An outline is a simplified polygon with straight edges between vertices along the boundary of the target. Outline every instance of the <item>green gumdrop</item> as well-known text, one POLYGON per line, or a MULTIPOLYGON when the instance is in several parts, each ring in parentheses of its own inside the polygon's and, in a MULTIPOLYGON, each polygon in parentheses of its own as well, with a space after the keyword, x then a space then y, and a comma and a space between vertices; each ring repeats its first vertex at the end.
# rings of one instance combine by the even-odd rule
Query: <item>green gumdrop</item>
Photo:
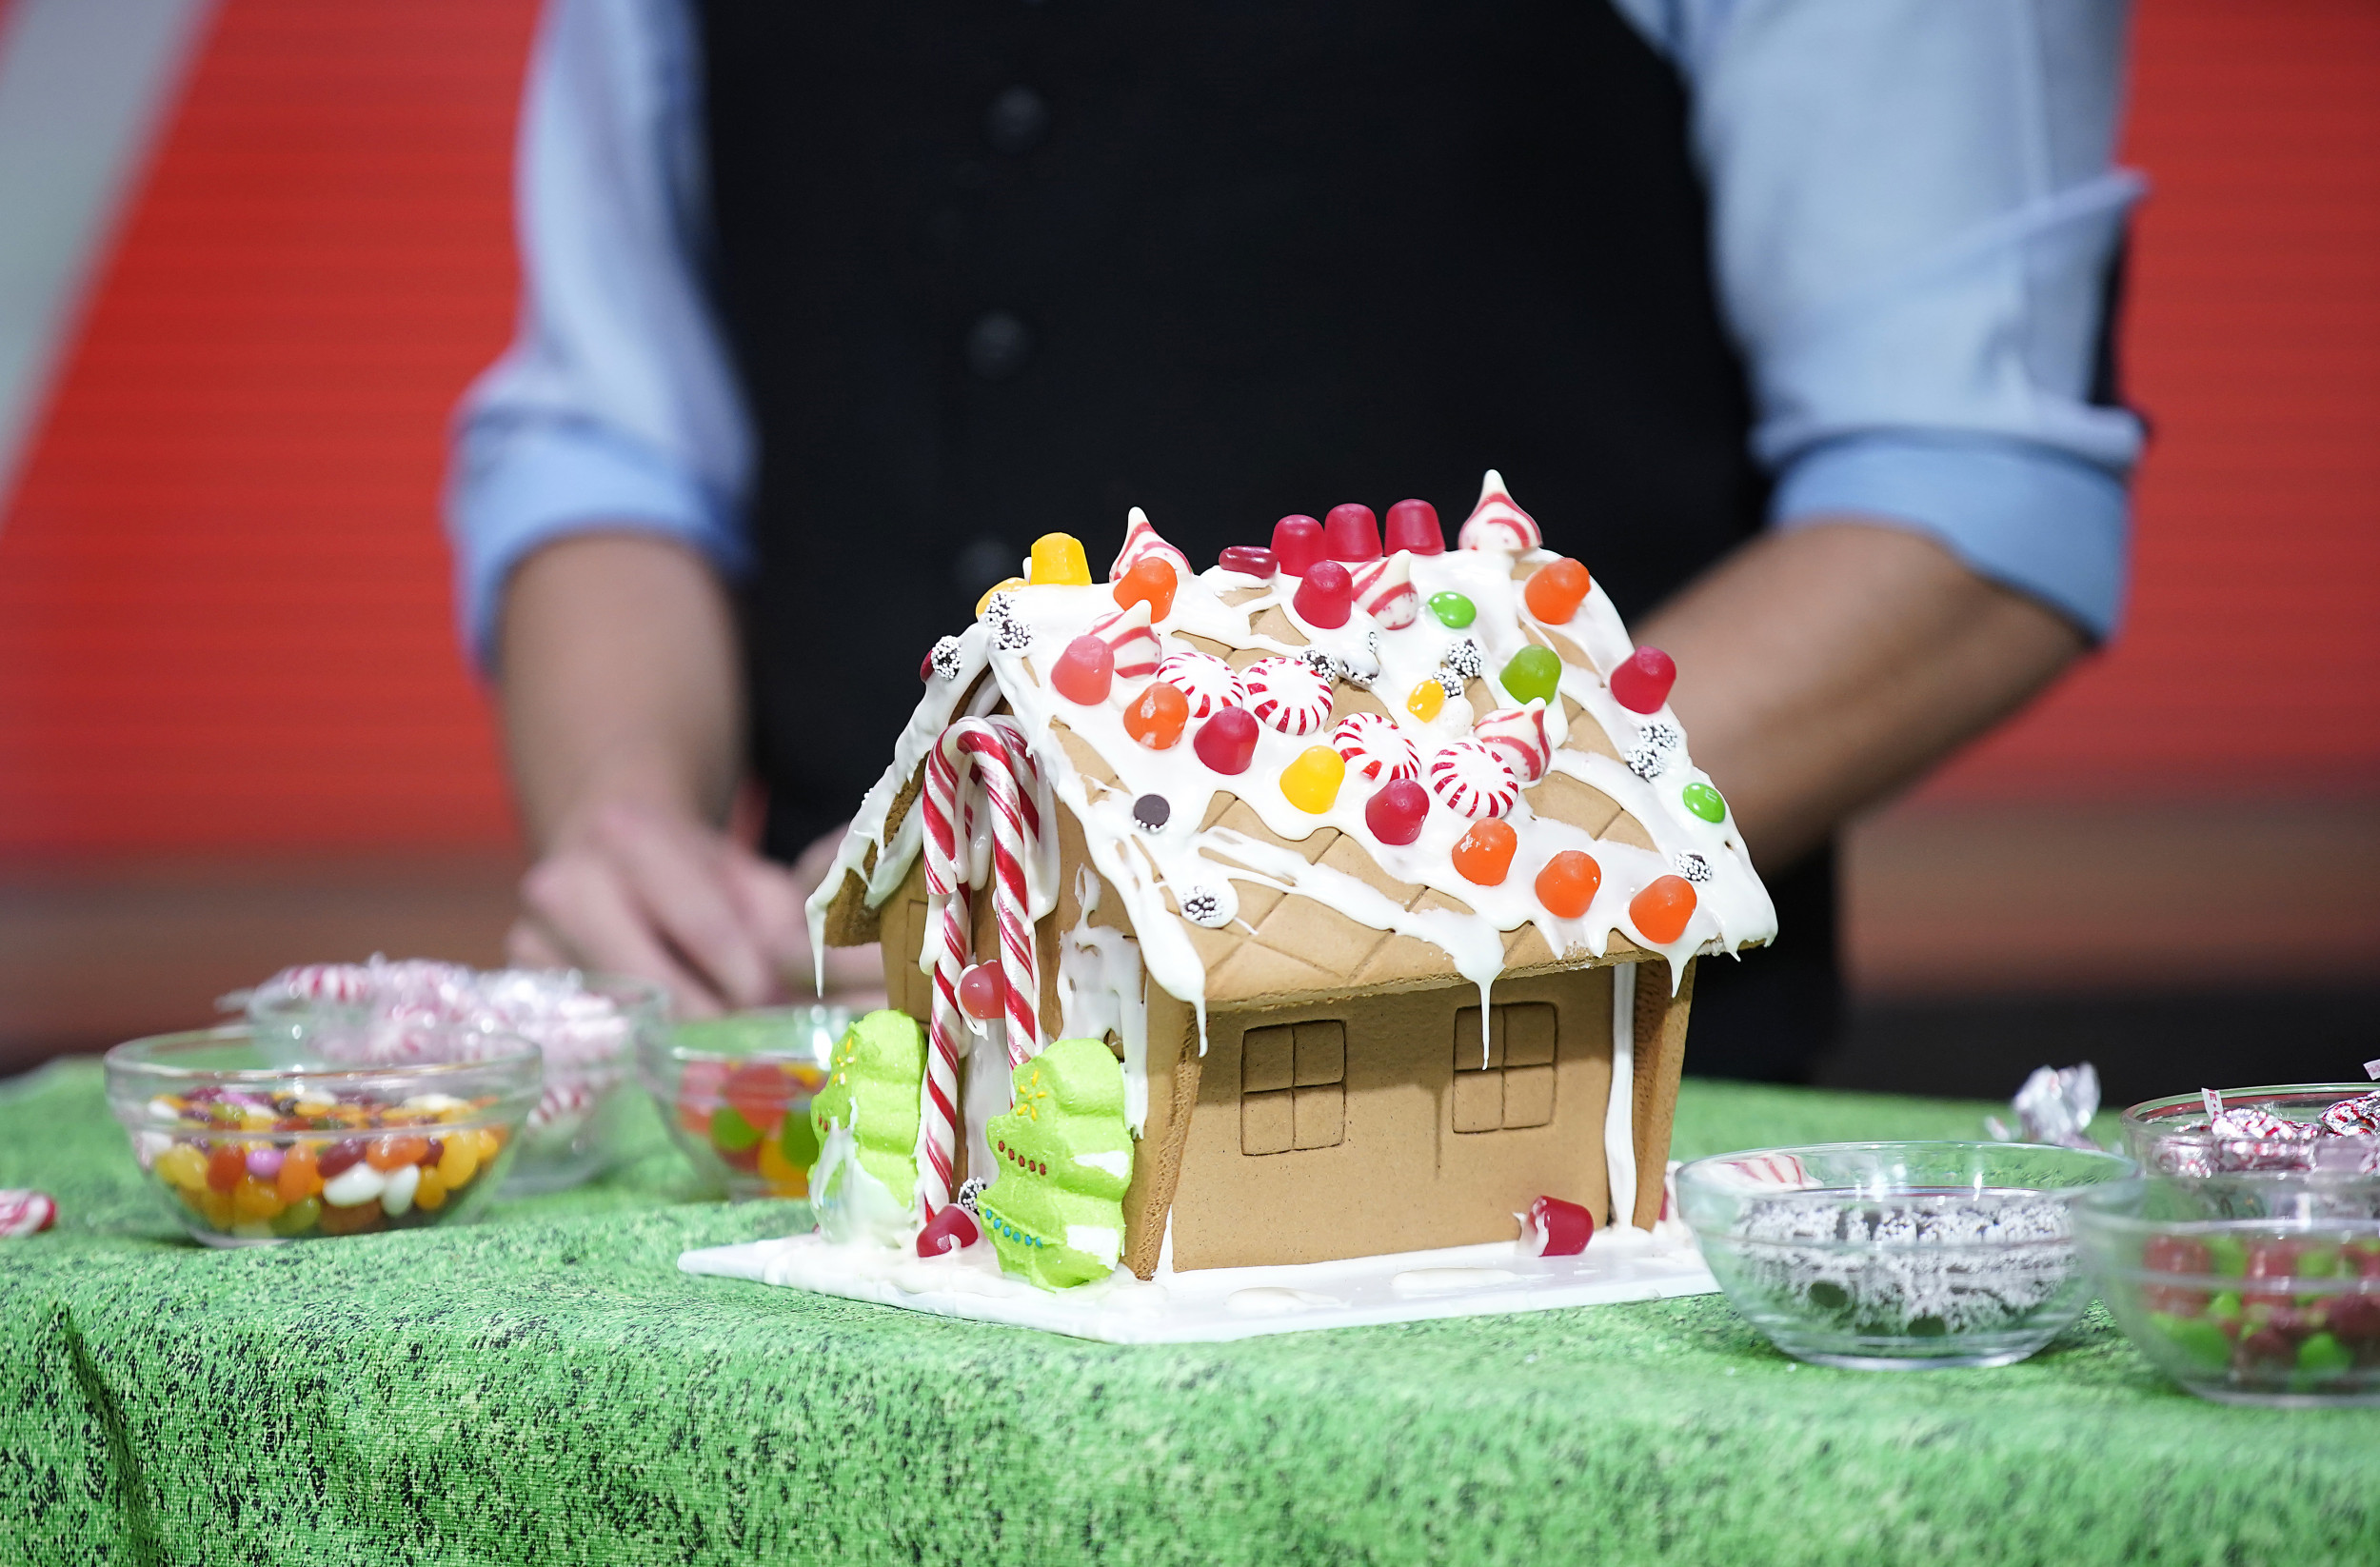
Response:
MULTIPOLYGON (((882 1182, 897 1201, 908 1202, 919 1179, 914 1157, 920 1122, 924 1059, 924 1035, 914 1019, 899 1011, 880 1008, 855 1021, 831 1054, 828 1081, 812 1099, 809 1116, 813 1136, 822 1146, 834 1126, 851 1127, 860 1166, 882 1182)), ((815 1198, 823 1194, 814 1173, 811 1188, 815 1198)))
POLYGON ((2161 1313, 2152 1313, 2151 1320, 2155 1329, 2192 1360, 2209 1369, 2220 1369, 2229 1363, 2231 1354, 2231 1342, 2221 1327, 2205 1319, 2186 1318, 2161 1313))
POLYGON ((1458 592, 1448 590, 1433 594, 1428 601, 1431 609, 1443 625, 1457 630, 1473 625, 1477 613, 1476 606, 1468 597, 1458 592))
POLYGON ((1561 665, 1559 657, 1548 648, 1533 645, 1518 651, 1505 666, 1500 677, 1500 684, 1516 704, 1524 705, 1532 700, 1544 700, 1551 704, 1557 693, 1561 665))
POLYGON ((709 1134, 714 1146, 724 1152, 742 1152, 755 1147, 761 1140, 761 1133, 734 1107, 723 1104, 711 1114, 709 1134))
POLYGON ((318 1199, 307 1197, 287 1207, 269 1221, 269 1227, 274 1234, 286 1237, 296 1236, 311 1228, 319 1221, 322 1206, 318 1199))
POLYGON ((2211 1267, 2213 1274, 2228 1277, 2245 1277, 2247 1270, 2247 1250, 2244 1242, 2234 1236, 2219 1233, 2206 1238, 2205 1243, 2211 1259, 2211 1267))
POLYGON ((1725 819, 1727 809, 1722 796, 1713 785, 1699 781, 1687 783, 1681 791, 1682 802, 1692 814, 1708 823, 1718 823, 1725 819))
POLYGON ((807 1114, 796 1114, 785 1117, 779 1133, 780 1149, 789 1165, 805 1170, 816 1163, 822 1149, 820 1141, 807 1114))
POLYGON ((992 1120, 984 1129, 998 1163, 998 1176, 978 1202, 1002 1268, 1046 1289, 1066 1288, 1110 1276, 1120 1254, 1123 1229, 1121 1200, 1130 1181, 1133 1144, 1123 1118, 1124 1093, 1121 1067, 1103 1041, 1087 1038, 1058 1041, 1012 1073, 1014 1110, 992 1120), (1071 1243, 1091 1240, 1095 1251, 1071 1243))
POLYGON ((2297 1366, 2300 1371, 2319 1375, 2333 1375, 2352 1368, 2354 1355, 2331 1334, 2326 1331, 2311 1335, 2298 1346, 2297 1366))

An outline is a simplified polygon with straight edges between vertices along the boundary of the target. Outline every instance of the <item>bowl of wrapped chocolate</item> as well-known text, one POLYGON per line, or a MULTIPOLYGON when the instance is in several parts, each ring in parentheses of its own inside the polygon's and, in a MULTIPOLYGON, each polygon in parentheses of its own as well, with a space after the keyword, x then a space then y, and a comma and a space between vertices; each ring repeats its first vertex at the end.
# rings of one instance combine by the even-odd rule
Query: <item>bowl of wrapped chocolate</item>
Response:
POLYGON ((2368 1083, 2316 1083, 2196 1091, 2148 1101, 2127 1109, 2121 1122, 2127 1149, 2150 1173, 2182 1179, 2318 1173, 2348 1176, 2380 1175, 2380 1095, 2368 1083))

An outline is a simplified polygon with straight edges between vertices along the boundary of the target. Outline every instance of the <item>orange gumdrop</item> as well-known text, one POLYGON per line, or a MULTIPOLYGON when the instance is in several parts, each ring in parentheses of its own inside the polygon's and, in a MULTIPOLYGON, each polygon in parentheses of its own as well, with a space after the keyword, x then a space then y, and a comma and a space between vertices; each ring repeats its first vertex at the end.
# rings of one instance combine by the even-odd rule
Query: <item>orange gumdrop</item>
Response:
POLYGON ((1455 844, 1450 856, 1456 868, 1466 879, 1476 884, 1491 886, 1500 884, 1506 878, 1517 845, 1517 835, 1511 826, 1499 819, 1487 819, 1475 823, 1455 844))
POLYGON ((1696 906, 1696 896, 1693 885, 1677 875, 1662 875, 1645 887, 1631 902, 1629 914, 1638 932, 1656 946, 1675 942, 1683 933, 1696 906))
POLYGON ((1135 563, 1113 586, 1113 596, 1120 606, 1128 607, 1135 602, 1147 601, 1152 622, 1162 621, 1169 613, 1179 582, 1175 567, 1165 560, 1151 556, 1135 563))
POLYGON ((1188 699, 1179 688, 1162 682, 1154 682, 1123 710, 1123 724, 1129 736, 1145 747, 1160 750, 1170 748, 1180 741, 1188 716, 1188 699))
POLYGON ((1567 624, 1574 616, 1593 586, 1588 569, 1575 559, 1562 558, 1537 570, 1524 585, 1524 600, 1532 615, 1541 622, 1554 625, 1567 624))
POLYGON ((1555 855, 1540 871, 1534 885, 1540 903, 1557 918, 1576 919, 1586 913, 1599 888, 1601 874, 1599 864, 1584 851, 1565 850, 1555 855))

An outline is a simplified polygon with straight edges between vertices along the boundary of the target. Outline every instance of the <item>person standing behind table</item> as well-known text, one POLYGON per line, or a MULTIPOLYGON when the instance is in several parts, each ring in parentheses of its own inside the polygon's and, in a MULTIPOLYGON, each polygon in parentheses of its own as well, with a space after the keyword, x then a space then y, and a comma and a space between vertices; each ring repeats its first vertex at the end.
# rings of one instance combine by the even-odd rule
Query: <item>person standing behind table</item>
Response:
POLYGON ((2140 429, 2109 389, 2112 280, 2135 180, 2111 168, 2126 9, 2112 0, 1499 0, 1466 4, 1093 7, 1072 0, 924 0, 898 7, 787 7, 762 0, 552 0, 536 45, 522 124, 519 203, 526 288, 519 338, 463 406, 450 506, 466 626, 500 688, 512 770, 533 850, 512 957, 654 975, 693 1013, 772 1001, 809 975, 800 902, 915 701, 911 666, 1045 530, 1101 539, 1138 503, 1199 562, 1290 511, 1424 495, 1459 517, 1491 463, 1623 605, 1682 670, 1674 701, 1778 897, 1782 942, 1701 978, 1694 1051, 1698 1071, 1793 1078, 1826 1042, 1835 1000, 1831 831, 2022 704, 2116 621, 2140 429), (768 791, 764 856, 722 831, 747 764, 768 791))

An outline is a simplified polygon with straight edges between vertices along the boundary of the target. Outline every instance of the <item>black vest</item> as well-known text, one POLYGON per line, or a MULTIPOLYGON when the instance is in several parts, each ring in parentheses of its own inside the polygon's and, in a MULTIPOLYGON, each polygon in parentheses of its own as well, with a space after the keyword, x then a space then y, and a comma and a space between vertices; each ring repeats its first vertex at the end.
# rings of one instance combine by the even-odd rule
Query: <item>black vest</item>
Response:
POLYGON ((916 699, 918 661, 1045 531, 1075 533, 1101 573, 1136 504, 1201 566, 1225 544, 1264 542, 1279 515, 1420 496, 1458 526, 1488 466, 1500 468, 1553 546, 1585 561, 1625 613, 1639 616, 1758 525, 1764 484, 1747 454, 1748 395, 1713 296, 1704 208, 1678 79, 1602 0, 1212 0, 1159 5, 1061 0, 915 0, 847 6, 704 0, 716 293, 761 440, 749 621, 758 762, 771 792, 769 846, 787 858, 857 804, 916 699))

